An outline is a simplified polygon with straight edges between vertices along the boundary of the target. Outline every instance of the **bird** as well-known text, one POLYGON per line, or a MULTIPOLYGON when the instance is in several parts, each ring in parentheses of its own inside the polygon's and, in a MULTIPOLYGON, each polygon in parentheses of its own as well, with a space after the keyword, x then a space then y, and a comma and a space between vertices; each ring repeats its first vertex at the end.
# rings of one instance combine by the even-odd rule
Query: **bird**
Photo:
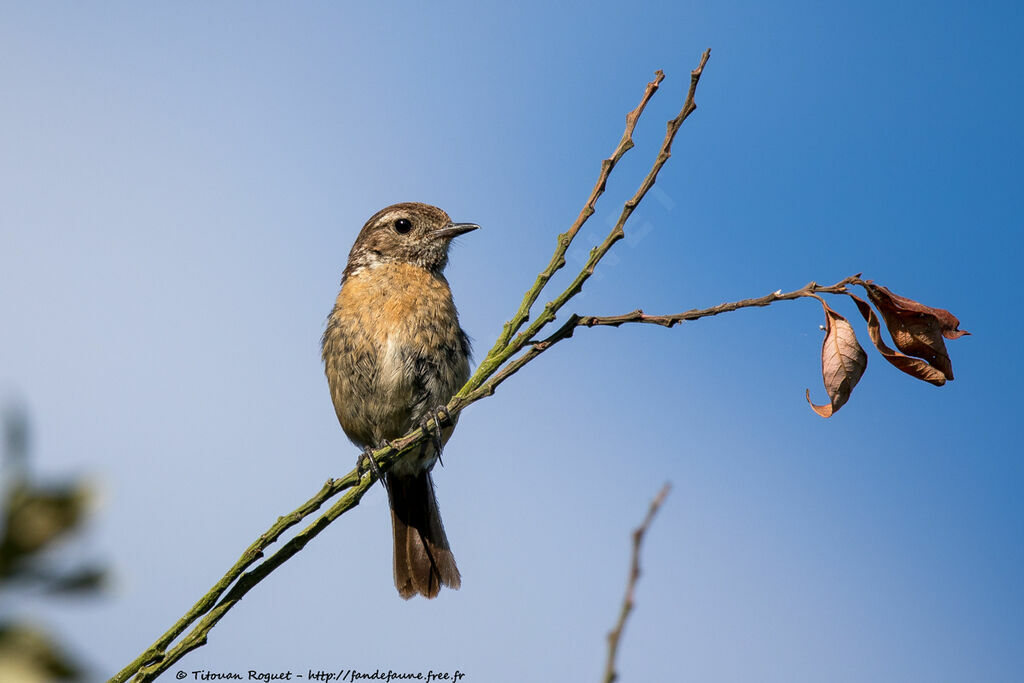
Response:
POLYGON ((458 590, 462 581, 439 514, 431 471, 454 427, 454 418, 442 431, 438 414, 470 376, 470 339, 461 327, 449 285, 443 274, 453 238, 481 227, 474 223, 454 223, 444 210, 424 203, 407 202, 391 205, 375 213, 361 229, 351 249, 338 294, 321 340, 322 360, 336 415, 346 436, 367 454, 436 417, 439 426, 434 439, 398 460, 384 475, 392 521, 394 582, 400 596, 406 600, 418 594, 430 599, 437 596, 442 586, 458 590))

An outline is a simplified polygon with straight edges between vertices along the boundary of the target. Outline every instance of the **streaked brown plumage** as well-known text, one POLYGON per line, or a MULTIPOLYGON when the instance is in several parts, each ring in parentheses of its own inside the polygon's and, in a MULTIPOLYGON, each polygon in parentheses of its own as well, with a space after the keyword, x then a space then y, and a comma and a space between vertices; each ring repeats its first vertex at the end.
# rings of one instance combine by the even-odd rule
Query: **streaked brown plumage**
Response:
MULTIPOLYGON (((335 411, 346 435, 360 447, 377 447, 412 430, 440 406, 444 406, 469 377, 469 341, 461 327, 444 272, 451 238, 478 227, 472 224, 454 224, 443 210, 425 204, 404 203, 384 208, 368 220, 355 240, 341 283, 341 288, 322 339, 322 354, 335 411)), ((391 508, 394 539, 394 578, 399 594, 407 599, 418 593, 433 599, 443 585, 456 589, 462 582, 439 515, 430 471, 438 456, 430 442, 424 450, 404 457, 385 474, 391 508)), ((451 434, 450 426, 441 436, 444 443, 451 434)))

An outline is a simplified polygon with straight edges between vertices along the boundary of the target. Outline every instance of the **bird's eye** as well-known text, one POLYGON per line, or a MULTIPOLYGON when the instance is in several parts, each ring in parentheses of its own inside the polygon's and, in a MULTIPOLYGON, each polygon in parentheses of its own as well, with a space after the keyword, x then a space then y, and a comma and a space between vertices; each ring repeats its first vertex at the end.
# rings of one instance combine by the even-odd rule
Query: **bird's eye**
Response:
POLYGON ((412 224, 410 220, 405 218, 401 218, 396 220, 394 224, 394 229, 397 233, 401 234, 405 234, 409 232, 412 228, 412 224))

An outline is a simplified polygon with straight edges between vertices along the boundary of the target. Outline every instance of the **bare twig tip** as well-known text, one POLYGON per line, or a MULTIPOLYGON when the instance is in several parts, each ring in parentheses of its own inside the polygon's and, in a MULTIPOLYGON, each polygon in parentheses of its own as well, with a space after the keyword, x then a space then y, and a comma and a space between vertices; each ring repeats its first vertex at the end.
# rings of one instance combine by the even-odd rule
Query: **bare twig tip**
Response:
POLYGON ((610 683, 616 679, 615 662, 619 642, 629 614, 634 607, 634 593, 640 575, 639 556, 644 535, 649 528, 654 517, 669 492, 671 487, 670 483, 666 482, 652 500, 649 506, 648 511, 641 525, 632 532, 633 545, 630 566, 630 571, 625 594, 621 605, 619 618, 614 628, 608 635, 608 651, 604 679, 605 683, 610 683))

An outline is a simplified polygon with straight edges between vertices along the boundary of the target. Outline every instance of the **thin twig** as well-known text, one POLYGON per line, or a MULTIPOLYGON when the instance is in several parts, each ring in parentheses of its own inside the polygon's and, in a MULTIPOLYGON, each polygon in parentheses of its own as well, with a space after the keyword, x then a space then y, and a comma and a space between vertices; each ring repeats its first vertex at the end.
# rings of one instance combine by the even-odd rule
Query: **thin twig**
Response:
POLYGON ((367 476, 354 486, 326 512, 293 537, 266 560, 253 569, 241 575, 224 596, 213 608, 206 611, 199 623, 159 660, 139 669, 133 681, 152 681, 189 652, 206 644, 209 632, 230 609, 241 600, 244 595, 271 572, 300 551, 305 545, 342 514, 357 505, 365 493, 375 482, 372 476, 367 476))
POLYGON ((197 619, 210 610, 228 587, 254 563, 263 557, 263 551, 274 542, 287 530, 318 509, 326 501, 341 491, 354 485, 356 481, 351 473, 346 478, 328 480, 319 492, 305 503, 289 514, 281 517, 248 548, 222 578, 170 629, 137 658, 110 680, 116 682, 123 681, 149 663, 165 658, 165 649, 197 619))
MULTIPOLYGON (((673 140, 682 124, 696 108, 695 97, 696 89, 710 54, 709 48, 702 55, 697 68, 691 72, 690 87, 679 114, 667 124, 666 134, 658 154, 650 170, 633 197, 626 201, 618 219, 603 242, 592 249, 584 266, 565 290, 545 305, 539 316, 525 329, 504 344, 496 344, 481 363, 477 370, 456 396, 465 397, 476 391, 506 362, 521 350, 549 323, 553 321, 561 308, 581 291, 583 284, 591 277, 597 264, 607 253, 613 245, 624 237, 624 225, 636 207, 654 184, 661 169, 670 157, 673 140)), ((534 302, 549 279, 542 274, 524 299, 524 306, 529 298, 534 302)), ((552 262, 563 260, 564 250, 560 244, 552 262)), ((502 339, 510 328, 517 316, 503 330, 502 339)), ((519 324, 526 322, 524 317, 519 324)))
POLYGON ((696 108, 695 97, 696 89, 705 66, 710 56, 710 49, 703 53, 697 68, 691 72, 691 84, 687 95, 679 114, 668 122, 665 136, 654 164, 633 196, 625 202, 618 219, 602 243, 592 249, 587 261, 569 286, 553 300, 545 305, 542 315, 526 330, 520 333, 508 346, 517 350, 521 348, 549 322, 553 321, 558 311, 572 298, 582 290, 583 285, 592 275, 597 264, 606 254, 615 243, 624 238, 624 226, 630 216, 654 184, 661 169, 671 156, 671 148, 676 135, 682 124, 696 108))
POLYGON ((529 318, 530 311, 538 296, 552 276, 565 265, 565 255, 573 240, 587 220, 594 214, 596 202, 605 190, 608 178, 618 162, 634 145, 632 134, 638 121, 646 106, 664 78, 664 73, 657 69, 654 80, 648 83, 640 103, 626 117, 626 127, 616 148, 610 156, 602 161, 600 174, 588 199, 577 218, 567 231, 558 236, 556 248, 548 265, 538 276, 534 284, 526 293, 519 309, 505 325, 491 352, 503 350, 512 337, 529 318))
POLYGON ((558 342, 570 338, 578 327, 610 326, 615 327, 630 323, 653 324, 670 328, 685 321, 691 321, 745 308, 764 307, 778 301, 794 300, 805 297, 816 297, 820 294, 847 294, 846 285, 860 283, 860 277, 855 275, 829 286, 821 286, 814 282, 809 283, 800 289, 785 293, 780 290, 759 297, 724 303, 704 309, 693 309, 672 315, 648 315, 639 309, 617 316, 581 316, 573 313, 558 329, 545 339, 528 341, 529 348, 489 378, 478 388, 466 395, 464 406, 486 396, 493 395, 498 386, 535 358, 558 342))
POLYGON ((608 650, 605 671, 603 679, 604 683, 613 683, 616 679, 615 662, 623 631, 628 617, 634 606, 634 598, 636 586, 640 575, 639 559, 643 538, 670 489, 670 484, 666 482, 651 502, 646 516, 641 525, 632 532, 632 551, 629 576, 618 619, 616 625, 608 635, 608 650))
MULTIPOLYGON (((348 508, 340 509, 343 502, 354 500, 353 506, 376 480, 371 473, 362 473, 354 469, 342 478, 328 480, 317 494, 290 513, 281 517, 249 547, 231 569, 175 624, 145 651, 111 679, 111 683, 120 683, 139 673, 137 680, 152 680, 148 673, 158 674, 175 662, 189 650, 179 651, 181 646, 168 650, 169 645, 199 619, 216 608, 224 612, 238 600, 229 600, 237 587, 236 581, 251 576, 264 576, 295 553, 284 553, 300 537, 304 538, 297 550, 329 523, 348 508), (343 491, 356 489, 332 507, 312 524, 294 537, 284 546, 250 572, 245 571, 263 557, 265 549, 278 540, 283 533, 315 512, 327 501, 343 491), (230 589, 227 597, 221 598, 230 589)), ((428 437, 418 429, 372 454, 381 469, 385 471, 404 454, 413 450, 428 437)), ((196 629, 186 638, 194 642, 196 629)), ((215 619, 203 633, 213 626, 215 619)))
POLYGON ((646 315, 640 309, 618 316, 573 316, 573 327, 583 326, 590 327, 603 325, 617 327, 626 323, 643 323, 659 325, 670 328, 677 324, 744 308, 767 306, 777 301, 793 300, 805 297, 810 297, 820 299, 819 294, 847 294, 846 285, 859 281, 859 276, 851 276, 831 286, 821 286, 814 282, 809 283, 800 289, 785 293, 779 290, 760 297, 725 303, 705 309, 692 309, 681 313, 668 315, 646 315))

